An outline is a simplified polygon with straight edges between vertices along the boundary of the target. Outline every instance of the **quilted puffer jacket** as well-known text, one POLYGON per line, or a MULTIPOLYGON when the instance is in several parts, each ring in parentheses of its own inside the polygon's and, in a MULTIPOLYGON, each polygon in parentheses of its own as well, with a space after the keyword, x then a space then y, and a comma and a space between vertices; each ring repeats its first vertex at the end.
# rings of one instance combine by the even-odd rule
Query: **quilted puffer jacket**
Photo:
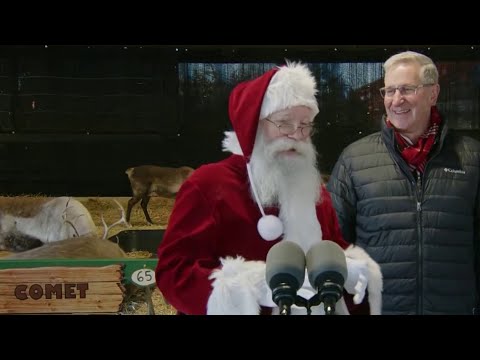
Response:
POLYGON ((382 131, 368 136, 348 146, 341 155, 330 177, 328 186, 345 239, 362 247, 380 264, 384 280, 383 301, 383 314, 471 314, 476 302, 478 284, 479 228, 480 143, 474 139, 456 134, 443 123, 440 135, 431 153, 423 176, 413 174, 397 150, 393 130, 382 121, 382 131))

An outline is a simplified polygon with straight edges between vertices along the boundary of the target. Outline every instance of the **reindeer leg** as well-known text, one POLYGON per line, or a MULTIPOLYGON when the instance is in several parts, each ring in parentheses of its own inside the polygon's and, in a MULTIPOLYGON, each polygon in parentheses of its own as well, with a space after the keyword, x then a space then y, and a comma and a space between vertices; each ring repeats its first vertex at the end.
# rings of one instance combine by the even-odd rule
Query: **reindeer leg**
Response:
POLYGON ((126 218, 127 223, 130 223, 130 218, 132 209, 134 205, 140 201, 141 197, 133 196, 128 202, 126 218))
POLYGON ((148 203, 150 199, 151 198, 147 195, 145 195, 142 197, 141 206, 142 208, 144 213, 147 220, 150 224, 153 224, 153 222, 150 217, 148 213, 148 208, 147 210, 148 203))

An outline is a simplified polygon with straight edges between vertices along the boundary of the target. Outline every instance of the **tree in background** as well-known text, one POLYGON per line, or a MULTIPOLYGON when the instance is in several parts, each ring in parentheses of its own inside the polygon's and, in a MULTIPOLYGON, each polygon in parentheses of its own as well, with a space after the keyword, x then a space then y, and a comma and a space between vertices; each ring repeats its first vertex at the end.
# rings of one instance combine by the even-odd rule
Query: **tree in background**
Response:
MULTIPOLYGON (((339 76, 334 74, 330 74, 320 83, 318 96, 319 106, 319 113, 317 117, 316 125, 318 130, 313 140, 318 152, 320 169, 322 173, 329 174, 343 149, 352 142, 370 133, 377 131, 379 129, 369 120, 367 103, 361 99, 359 93, 347 87, 339 76)), ((323 76, 328 75, 324 71, 323 76)))

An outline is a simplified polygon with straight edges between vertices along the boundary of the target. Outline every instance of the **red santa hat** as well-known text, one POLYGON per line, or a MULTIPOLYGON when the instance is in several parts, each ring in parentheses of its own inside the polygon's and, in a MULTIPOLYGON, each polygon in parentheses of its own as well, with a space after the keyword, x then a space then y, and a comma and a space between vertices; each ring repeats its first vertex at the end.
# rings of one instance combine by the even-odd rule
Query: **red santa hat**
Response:
POLYGON ((318 114, 318 107, 315 95, 317 94, 316 80, 306 65, 288 61, 285 66, 273 68, 258 78, 241 83, 234 88, 230 95, 229 102, 229 116, 244 156, 248 163, 252 153, 259 120, 269 116, 273 113, 297 106, 306 106, 314 110, 314 115, 318 114))
POLYGON ((259 77, 241 83, 234 88, 230 95, 229 102, 229 116, 239 144, 246 162, 247 170, 257 204, 262 214, 257 226, 260 235, 266 240, 276 240, 283 232, 283 225, 277 217, 270 215, 266 216, 258 198, 253 181, 249 164, 254 145, 259 120, 269 116, 273 113, 297 106, 306 106, 314 110, 314 116, 318 114, 318 107, 315 95, 317 95, 316 80, 305 64, 287 61, 285 66, 275 67, 259 77))

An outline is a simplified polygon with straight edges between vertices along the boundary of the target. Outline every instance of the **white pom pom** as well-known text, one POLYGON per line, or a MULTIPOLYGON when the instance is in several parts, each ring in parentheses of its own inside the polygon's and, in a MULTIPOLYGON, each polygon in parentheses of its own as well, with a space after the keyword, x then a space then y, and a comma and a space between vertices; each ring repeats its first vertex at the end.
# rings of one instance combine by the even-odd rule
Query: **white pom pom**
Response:
POLYGON ((259 219, 257 225, 257 229, 261 237, 265 240, 270 241, 278 239, 283 233, 283 225, 280 219, 273 215, 266 215, 259 219))

